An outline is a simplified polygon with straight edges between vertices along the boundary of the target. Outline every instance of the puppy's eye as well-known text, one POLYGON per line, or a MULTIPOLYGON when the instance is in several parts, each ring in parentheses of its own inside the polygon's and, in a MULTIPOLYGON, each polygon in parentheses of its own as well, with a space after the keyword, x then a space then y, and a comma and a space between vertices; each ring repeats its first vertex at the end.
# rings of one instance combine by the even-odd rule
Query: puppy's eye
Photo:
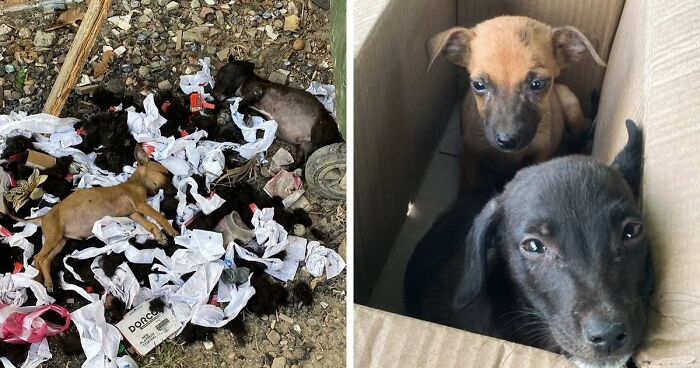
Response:
POLYGON ((533 91, 539 91, 543 90, 547 87, 548 83, 548 81, 543 79, 537 79, 530 82, 530 89, 533 91))
POLYGON ((472 81, 471 85, 475 92, 480 93, 482 93, 486 91, 486 86, 483 82, 479 81, 472 81))
POLYGON ((547 248, 540 240, 536 239, 526 239, 521 245, 522 248, 525 252, 533 254, 540 254, 544 253, 547 249, 547 248))
POLYGON ((643 226, 640 222, 634 221, 629 221, 624 224, 622 234, 622 241, 629 241, 638 238, 642 234, 643 230, 643 226))

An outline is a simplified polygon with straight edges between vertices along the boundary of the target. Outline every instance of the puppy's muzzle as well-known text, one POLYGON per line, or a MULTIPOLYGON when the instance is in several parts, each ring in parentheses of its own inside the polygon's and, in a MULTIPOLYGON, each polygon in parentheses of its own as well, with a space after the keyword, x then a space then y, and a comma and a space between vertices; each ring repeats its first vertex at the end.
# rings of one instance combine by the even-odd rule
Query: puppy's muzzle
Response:
POLYGON ((518 135, 514 134, 506 134, 496 133, 495 139, 497 144, 501 149, 506 150, 513 150, 517 148, 519 144, 520 140, 518 135))

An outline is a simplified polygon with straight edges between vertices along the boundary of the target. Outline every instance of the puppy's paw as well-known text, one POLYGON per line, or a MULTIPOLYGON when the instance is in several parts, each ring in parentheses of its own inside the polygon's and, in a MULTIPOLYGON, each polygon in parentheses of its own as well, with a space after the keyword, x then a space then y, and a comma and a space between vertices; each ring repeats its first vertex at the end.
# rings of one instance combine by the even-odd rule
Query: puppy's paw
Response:
POLYGON ((179 233, 174 227, 170 226, 170 227, 165 228, 165 230, 168 235, 172 237, 175 237, 180 235, 179 233))
POLYGON ((44 285, 48 293, 53 293, 53 286, 52 282, 47 280, 47 281, 44 282, 44 285))
POLYGON ((163 245, 163 246, 167 244, 167 240, 163 233, 159 231, 155 237, 157 242, 161 245, 163 245))

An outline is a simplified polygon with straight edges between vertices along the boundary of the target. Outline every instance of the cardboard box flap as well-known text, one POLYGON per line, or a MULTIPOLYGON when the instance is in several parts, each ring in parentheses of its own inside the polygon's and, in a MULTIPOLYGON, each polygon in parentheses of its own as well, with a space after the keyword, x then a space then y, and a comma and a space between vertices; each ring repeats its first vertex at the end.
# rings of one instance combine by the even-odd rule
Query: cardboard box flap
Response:
POLYGON ((575 367, 565 357, 529 347, 508 342, 394 314, 362 306, 357 305, 353 308, 355 313, 354 332, 354 357, 355 367, 369 368, 374 367, 388 368, 425 367, 443 367, 476 368, 489 367, 512 368, 559 367, 564 368, 575 367))
POLYGON ((626 138, 622 124, 625 118, 632 118, 640 122, 645 132, 645 157, 642 200, 647 231, 651 241, 656 275, 656 291, 651 311, 647 340, 634 359, 642 367, 700 367, 700 240, 700 120, 700 43, 700 30, 697 26, 700 16, 700 1, 687 0, 674 2, 627 1, 614 44, 603 91, 596 142, 595 155, 609 163, 626 138))

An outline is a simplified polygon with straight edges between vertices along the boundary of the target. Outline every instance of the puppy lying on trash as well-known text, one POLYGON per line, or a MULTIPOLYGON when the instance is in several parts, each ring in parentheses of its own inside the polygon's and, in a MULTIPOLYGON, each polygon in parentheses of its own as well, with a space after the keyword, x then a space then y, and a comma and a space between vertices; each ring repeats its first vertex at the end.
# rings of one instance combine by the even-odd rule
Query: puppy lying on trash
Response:
POLYGON ((581 367, 619 368, 624 365, 644 336, 648 307, 654 284, 648 241, 637 202, 641 175, 642 137, 634 122, 627 120, 628 142, 609 168, 588 156, 567 156, 521 170, 499 195, 488 201, 488 193, 464 195, 447 214, 439 218, 417 246, 408 265, 405 282, 405 301, 409 314, 418 318, 545 349, 568 356, 581 367))
POLYGON ((243 98, 239 105, 239 112, 244 113, 251 112, 265 117, 278 123, 277 136, 286 142, 297 145, 295 161, 292 165, 292 169, 301 166, 309 155, 319 148, 330 144, 342 142, 343 140, 335 121, 322 104, 311 93, 266 80, 254 74, 254 63, 236 60, 232 55, 228 63, 219 70, 216 77, 216 82, 213 93, 221 101, 233 96, 238 96, 243 98))
POLYGON ((156 195, 160 189, 172 184, 168 170, 159 163, 150 160, 147 154, 139 144, 134 151, 138 165, 137 169, 126 182, 110 187, 95 187, 77 190, 56 205, 45 215, 30 219, 22 219, 8 212, 8 216, 18 221, 35 223, 41 225, 44 236, 44 243, 40 251, 34 258, 35 264, 40 271, 37 280, 43 282, 48 292, 53 292, 53 281, 51 275, 51 264, 53 259, 64 247, 68 239, 84 239, 91 236, 94 223, 106 216, 131 218, 153 234, 159 244, 165 245, 167 241, 160 228, 147 220, 145 216, 152 217, 169 236, 178 236, 178 231, 166 220, 164 216, 149 205, 146 200, 147 195, 156 195))

